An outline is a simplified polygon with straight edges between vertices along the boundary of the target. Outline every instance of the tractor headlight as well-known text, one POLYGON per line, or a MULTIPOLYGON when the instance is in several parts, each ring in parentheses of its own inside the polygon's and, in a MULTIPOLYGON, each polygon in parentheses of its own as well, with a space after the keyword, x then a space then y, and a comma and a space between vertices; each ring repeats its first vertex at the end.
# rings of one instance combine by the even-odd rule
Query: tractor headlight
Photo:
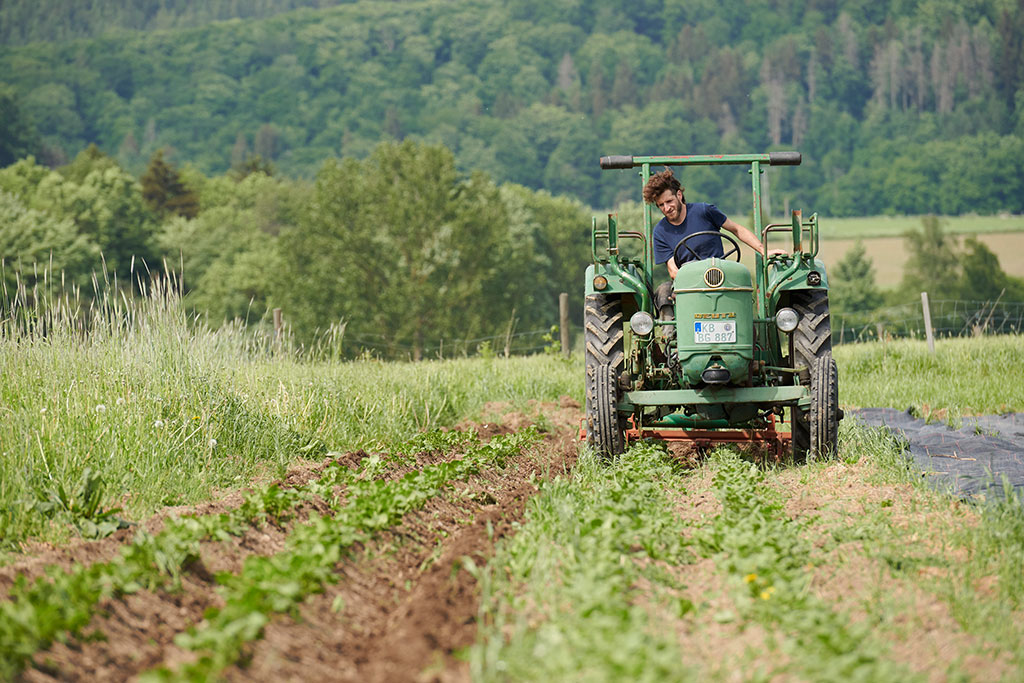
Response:
POLYGON ((788 333, 794 330, 798 326, 799 316, 795 310, 787 307, 779 309, 776 314, 775 321, 778 328, 782 331, 788 333))
POLYGON ((605 289, 608 285, 608 281, 606 277, 602 275, 597 275, 593 280, 593 286, 595 290, 601 291, 605 289))
POLYGON ((648 313, 644 311, 638 311, 630 317, 630 325, 634 334, 641 336, 645 336, 651 333, 654 329, 655 323, 653 317, 648 313))

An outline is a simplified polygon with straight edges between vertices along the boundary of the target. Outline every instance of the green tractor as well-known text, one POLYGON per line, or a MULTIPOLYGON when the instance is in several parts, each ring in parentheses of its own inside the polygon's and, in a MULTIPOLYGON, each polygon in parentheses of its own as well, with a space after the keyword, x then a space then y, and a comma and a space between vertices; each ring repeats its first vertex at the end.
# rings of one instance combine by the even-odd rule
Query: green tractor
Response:
MULTIPOLYGON (((769 233, 785 231, 791 235, 792 251, 767 258, 756 254, 754 273, 739 261, 739 245, 723 230, 725 256, 682 263, 673 281, 674 302, 655 311, 651 205, 645 203, 642 229, 618 230, 616 215, 610 214, 604 227, 594 219, 591 243, 594 261, 586 271, 585 295, 586 417, 583 429, 588 442, 605 458, 622 452, 629 441, 648 438, 688 442, 700 449, 722 442, 766 444, 778 457, 791 448, 797 460, 829 457, 836 452, 839 419, 837 367, 832 357, 827 274, 818 254, 818 216, 804 220, 800 211, 792 211, 791 223, 761 225, 761 175, 765 165, 798 165, 802 158, 796 151, 759 154, 692 156, 611 156, 600 158, 601 169, 640 169, 641 187, 649 181, 651 166, 746 165, 752 177, 754 234, 767 246, 769 233)), ((676 254, 688 248, 689 234, 676 246, 676 254)))

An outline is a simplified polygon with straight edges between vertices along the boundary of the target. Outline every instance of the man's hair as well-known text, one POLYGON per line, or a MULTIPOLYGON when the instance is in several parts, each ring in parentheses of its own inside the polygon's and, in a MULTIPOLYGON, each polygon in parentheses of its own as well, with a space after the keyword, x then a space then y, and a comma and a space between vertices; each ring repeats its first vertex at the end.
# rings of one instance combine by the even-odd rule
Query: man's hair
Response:
MULTIPOLYGON (((667 168, 663 171, 652 175, 645 186, 642 193, 644 201, 648 203, 655 203, 658 197, 663 194, 666 190, 670 190, 673 194, 677 191, 685 192, 685 189, 675 177, 671 169, 667 168)), ((685 194, 682 200, 685 204, 685 194)))

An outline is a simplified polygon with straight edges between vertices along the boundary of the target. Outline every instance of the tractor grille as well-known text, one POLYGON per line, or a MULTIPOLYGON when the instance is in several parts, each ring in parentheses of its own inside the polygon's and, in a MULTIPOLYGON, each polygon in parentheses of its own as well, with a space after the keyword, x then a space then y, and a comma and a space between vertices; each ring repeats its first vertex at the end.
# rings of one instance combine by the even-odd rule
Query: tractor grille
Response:
POLYGON ((711 267, 704 273, 704 280, 708 287, 716 288, 722 285, 724 281, 724 273, 719 267, 711 267))

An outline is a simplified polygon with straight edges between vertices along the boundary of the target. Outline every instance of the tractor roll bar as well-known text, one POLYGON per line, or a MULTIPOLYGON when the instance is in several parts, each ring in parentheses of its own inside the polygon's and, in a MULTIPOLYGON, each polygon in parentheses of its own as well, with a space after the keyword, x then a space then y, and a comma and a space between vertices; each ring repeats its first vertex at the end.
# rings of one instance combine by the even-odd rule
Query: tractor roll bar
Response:
POLYGON ((776 166, 791 165, 799 165, 802 160, 801 152, 793 151, 784 151, 758 154, 714 155, 642 156, 616 155, 600 157, 600 165, 601 169, 629 169, 647 164, 664 165, 717 165, 763 163, 776 166))

